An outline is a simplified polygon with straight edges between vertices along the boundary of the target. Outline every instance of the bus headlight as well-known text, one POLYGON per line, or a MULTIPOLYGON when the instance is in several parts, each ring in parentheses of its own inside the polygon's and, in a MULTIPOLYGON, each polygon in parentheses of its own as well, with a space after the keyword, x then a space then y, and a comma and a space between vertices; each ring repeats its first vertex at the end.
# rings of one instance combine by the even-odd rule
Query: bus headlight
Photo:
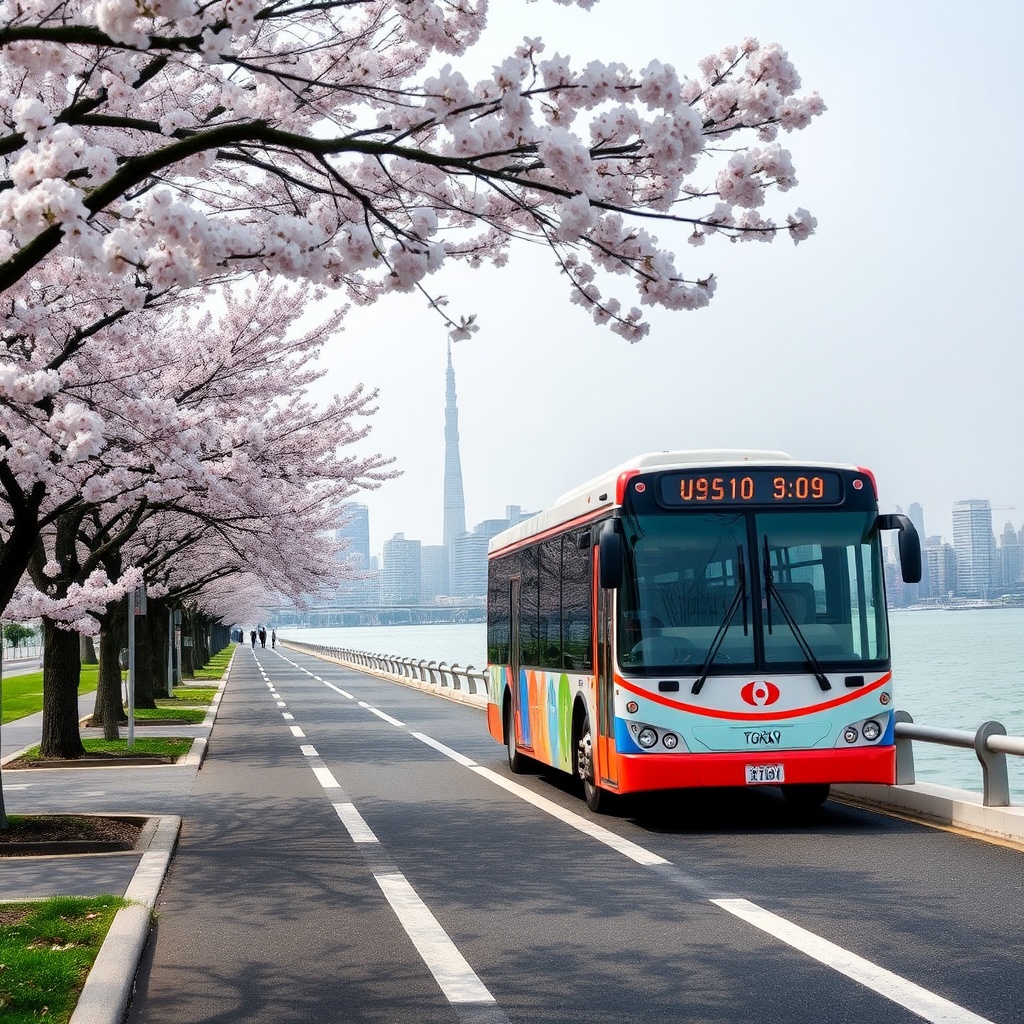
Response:
POLYGON ((678 746, 679 739, 674 733, 667 733, 662 737, 662 742, 665 748, 670 749, 674 749, 678 746))
POLYGON ((636 741, 643 749, 650 749, 658 742, 658 734, 653 728, 645 727, 637 734, 636 741))
POLYGON ((861 731, 863 736, 867 741, 872 742, 877 740, 881 734, 882 728, 880 724, 874 719, 869 719, 863 725, 861 731))
POLYGON ((856 743, 859 737, 857 729, 851 725, 845 728, 843 733, 843 737, 846 742, 850 744, 856 743))

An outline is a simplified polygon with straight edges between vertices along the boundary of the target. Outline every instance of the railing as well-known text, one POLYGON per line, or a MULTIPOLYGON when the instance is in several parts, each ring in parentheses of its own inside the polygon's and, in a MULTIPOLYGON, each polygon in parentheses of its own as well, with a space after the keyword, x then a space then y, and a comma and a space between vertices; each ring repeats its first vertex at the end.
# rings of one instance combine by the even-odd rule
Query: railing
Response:
POLYGON ((303 652, 330 658, 410 680, 436 686, 442 689, 451 689, 470 694, 486 695, 486 674, 470 665, 464 667, 443 662, 412 659, 383 654, 374 654, 342 648, 288 641, 286 646, 303 652))
POLYGON ((941 728, 914 724, 912 716, 904 711, 896 711, 895 719, 897 774, 896 785, 912 785, 916 781, 912 741, 917 740, 974 750, 982 766, 983 778, 983 802, 984 806, 1001 807, 1010 806, 1010 798, 1006 754, 1024 756, 1024 738, 1007 736, 1003 724, 993 721, 985 722, 974 732, 941 728))
MULTIPOLYGON (((1024 738, 1007 736, 1003 725, 993 721, 984 723, 974 732, 914 724, 911 714, 898 710, 895 714, 896 754, 896 785, 913 785, 916 780, 913 750, 913 741, 934 743, 974 750, 981 764, 983 776, 983 802, 985 806, 1002 807, 1011 806, 1006 758, 1007 754, 1024 756, 1024 738)), ((287 641, 287 646, 399 677, 474 694, 486 694, 486 674, 470 665, 463 668, 456 664, 407 658, 287 641)))

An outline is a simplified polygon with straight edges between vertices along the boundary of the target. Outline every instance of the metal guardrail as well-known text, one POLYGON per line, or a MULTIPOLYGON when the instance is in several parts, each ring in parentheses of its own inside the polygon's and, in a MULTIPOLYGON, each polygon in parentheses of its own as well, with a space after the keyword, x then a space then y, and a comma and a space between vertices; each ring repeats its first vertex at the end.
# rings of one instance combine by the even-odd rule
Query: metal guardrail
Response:
POLYGON ((974 750, 982 766, 983 780, 983 806, 1000 807, 1011 806, 1010 798, 1006 754, 1024 756, 1024 738, 1007 736, 1005 727, 999 722, 991 721, 983 723, 975 732, 934 727, 915 724, 911 715, 904 711, 896 711, 895 717, 897 785, 913 785, 916 780, 913 751, 914 740, 974 750))
MULTIPOLYGON (((913 785, 916 780, 913 750, 914 740, 974 750, 982 767, 983 779, 983 802, 985 806, 1002 807, 1011 805, 1006 758, 1007 754, 1024 756, 1024 738, 1007 736, 1004 725, 994 721, 985 722, 975 731, 948 729, 915 724, 909 712, 895 711, 896 753, 896 785, 913 785)), ((318 654, 399 677, 474 694, 486 694, 487 675, 471 665, 464 667, 455 664, 406 658, 289 641, 287 646, 314 654, 318 654)))
POLYGON ((487 674, 471 665, 464 667, 443 662, 412 659, 383 654, 374 654, 349 649, 302 643, 290 640, 278 642, 291 648, 331 658, 399 677, 437 686, 441 689, 452 689, 471 694, 486 694, 487 674))

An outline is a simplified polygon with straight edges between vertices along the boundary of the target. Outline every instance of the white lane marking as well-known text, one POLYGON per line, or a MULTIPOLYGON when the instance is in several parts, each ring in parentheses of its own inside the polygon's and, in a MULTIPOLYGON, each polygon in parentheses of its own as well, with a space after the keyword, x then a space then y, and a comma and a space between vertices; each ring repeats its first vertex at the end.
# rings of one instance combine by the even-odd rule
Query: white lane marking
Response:
POLYGON ((354 804, 347 802, 345 803, 334 803, 333 807, 355 843, 377 843, 380 842, 359 813, 354 804))
POLYGON ((935 1024, 993 1024, 989 1020, 959 1006, 847 950, 744 899, 711 899, 712 903, 886 998, 935 1024))
POLYGON ((300 745, 300 750, 303 755, 309 757, 314 757, 319 756, 317 750, 313 745, 306 744, 304 745, 300 745))
POLYGON ((405 728, 404 723, 396 719, 382 711, 376 708, 367 706, 367 708, 370 712, 388 723, 400 728, 405 728))
POLYGON ((469 758, 426 735, 422 733, 414 732, 412 736, 443 754, 464 767, 476 767, 476 762, 469 758))
POLYGON ((670 864, 668 860, 581 816, 484 767, 476 765, 471 770, 523 800, 634 861, 639 864, 650 865, 670 864))
POLYGON ((294 715, 288 712, 282 712, 282 715, 285 720, 294 720, 294 715))
POLYGON ((433 915, 401 873, 396 872, 374 876, 390 905, 446 997, 452 1004, 477 1003, 494 1003, 495 999, 483 984, 433 915))
POLYGON ((292 725, 290 729, 293 735, 298 738, 305 738, 305 734, 300 726, 292 725))
POLYGON ((323 681, 325 685, 346 698, 351 700, 355 700, 354 695, 327 681, 323 681))
POLYGON ((332 788, 340 789, 341 787, 329 769, 321 763, 310 764, 315 776, 323 788, 327 789, 332 788))
POLYGON ((282 707, 283 707, 287 706, 285 701, 281 700, 277 700, 277 706, 282 707))

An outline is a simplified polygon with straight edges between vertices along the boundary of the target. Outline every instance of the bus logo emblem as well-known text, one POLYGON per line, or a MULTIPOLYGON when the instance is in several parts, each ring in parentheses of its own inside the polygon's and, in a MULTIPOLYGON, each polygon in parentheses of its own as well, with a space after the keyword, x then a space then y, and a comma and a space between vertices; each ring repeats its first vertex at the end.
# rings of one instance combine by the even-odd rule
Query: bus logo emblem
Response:
POLYGON ((773 683, 766 681, 753 681, 743 686, 740 692, 742 699, 747 703, 753 706, 765 706, 775 703, 780 695, 779 688, 773 683))

